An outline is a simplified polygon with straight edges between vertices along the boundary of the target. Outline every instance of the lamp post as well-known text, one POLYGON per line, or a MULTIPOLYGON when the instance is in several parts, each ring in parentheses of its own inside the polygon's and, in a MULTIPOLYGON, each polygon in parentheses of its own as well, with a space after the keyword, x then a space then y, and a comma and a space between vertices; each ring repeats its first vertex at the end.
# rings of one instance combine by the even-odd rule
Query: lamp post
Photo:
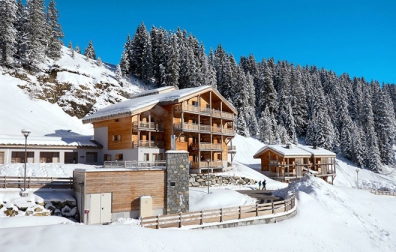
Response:
POLYGON ((358 174, 360 170, 358 169, 355 170, 357 174, 357 188, 359 189, 358 175, 358 174))
POLYGON ((208 190, 208 195, 209 193, 209 184, 210 186, 209 177, 209 166, 210 160, 208 157, 206 160, 208 169, 207 170, 207 176, 208 190))
POLYGON ((22 195, 26 194, 26 169, 27 153, 27 138, 31 132, 30 130, 22 129, 21 132, 24 135, 25 139, 25 150, 24 167, 24 191, 23 189, 24 194, 22 195))

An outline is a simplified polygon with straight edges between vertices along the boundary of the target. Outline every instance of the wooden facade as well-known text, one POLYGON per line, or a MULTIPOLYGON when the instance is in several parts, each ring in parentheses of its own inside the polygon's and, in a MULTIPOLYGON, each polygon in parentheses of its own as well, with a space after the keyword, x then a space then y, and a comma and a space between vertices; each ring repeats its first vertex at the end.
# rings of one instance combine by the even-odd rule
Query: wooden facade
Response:
MULTIPOLYGON (((112 170, 102 169, 89 170, 77 169, 73 172, 75 193, 80 207, 80 217, 82 222, 86 223, 88 218, 88 213, 84 213, 83 209, 88 209, 92 208, 88 202, 89 195, 101 194, 106 193, 111 195, 111 206, 112 222, 118 217, 136 217, 140 215, 140 198, 143 196, 151 196, 152 200, 152 208, 154 212, 163 214, 166 207, 166 173, 165 169, 159 169, 155 170, 151 169, 116 169, 112 170)), ((91 209, 91 214, 94 209, 91 209)))
POLYGON ((258 151, 253 157, 261 159, 261 170, 264 174, 273 179, 284 182, 289 182, 300 178, 308 173, 317 177, 322 177, 326 182, 331 177, 331 183, 333 182, 336 175, 336 169, 335 162, 336 154, 321 148, 317 148, 304 146, 298 146, 288 145, 284 146, 278 145, 267 145, 258 151))
MULTIPOLYGON (((195 88, 191 88, 189 92, 168 88, 157 92, 154 90, 145 94, 141 94, 130 100, 130 114, 117 114, 117 110, 110 116, 102 117, 94 115, 83 119, 83 123, 93 123, 95 130, 95 140, 99 141, 96 136, 104 133, 100 129, 107 131, 107 146, 104 146, 104 152, 113 153, 112 157, 108 156, 104 157, 104 161, 118 160, 114 157, 117 150, 122 155, 123 159, 152 162, 163 159, 165 150, 181 150, 189 152, 190 167, 191 172, 198 173, 210 171, 221 171, 228 166, 228 156, 231 155, 231 160, 235 152, 235 148, 232 144, 232 139, 235 135, 234 128, 234 119, 237 113, 234 107, 223 98, 216 90, 209 86, 195 88), (167 94, 170 98, 174 94, 176 99, 163 101, 153 99, 157 97, 163 97, 167 94), (149 102, 151 98, 155 101, 139 108, 138 105, 140 101, 146 98, 149 102), (134 153, 129 155, 125 153, 134 153)), ((111 111, 111 106, 107 109, 111 111)))

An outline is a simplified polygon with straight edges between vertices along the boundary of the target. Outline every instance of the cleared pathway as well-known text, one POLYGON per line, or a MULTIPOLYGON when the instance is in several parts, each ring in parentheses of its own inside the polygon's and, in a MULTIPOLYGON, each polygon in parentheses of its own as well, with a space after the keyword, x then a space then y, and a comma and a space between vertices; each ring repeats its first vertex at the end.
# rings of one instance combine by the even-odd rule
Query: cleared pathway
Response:
POLYGON ((273 201, 279 201, 284 200, 283 198, 276 196, 275 196, 272 194, 273 190, 240 190, 236 191, 242 194, 245 194, 253 198, 257 198, 257 203, 263 204, 261 203, 267 203, 273 201))

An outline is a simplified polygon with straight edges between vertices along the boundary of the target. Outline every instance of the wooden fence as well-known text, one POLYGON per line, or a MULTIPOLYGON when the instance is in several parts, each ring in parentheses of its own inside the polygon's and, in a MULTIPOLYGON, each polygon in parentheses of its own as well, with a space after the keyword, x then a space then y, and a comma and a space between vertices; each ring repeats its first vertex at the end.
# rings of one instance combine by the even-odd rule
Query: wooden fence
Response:
POLYGON ((378 195, 385 195, 396 196, 396 192, 395 191, 391 191, 377 190, 371 190, 371 193, 378 195))
POLYGON ((216 209, 199 211, 182 213, 178 214, 162 215, 141 218, 141 226, 146 227, 159 229, 160 228, 179 227, 190 225, 202 225, 205 223, 210 223, 246 219, 248 218, 264 216, 273 214, 286 212, 294 208, 295 204, 295 195, 291 198, 286 200, 260 204, 216 209))
MULTIPOLYGON (((68 188, 73 189, 73 177, 26 177, 26 188, 61 188, 65 189, 68 188)), ((0 178, 0 188, 24 188, 24 177, 16 177, 4 176, 0 178)))

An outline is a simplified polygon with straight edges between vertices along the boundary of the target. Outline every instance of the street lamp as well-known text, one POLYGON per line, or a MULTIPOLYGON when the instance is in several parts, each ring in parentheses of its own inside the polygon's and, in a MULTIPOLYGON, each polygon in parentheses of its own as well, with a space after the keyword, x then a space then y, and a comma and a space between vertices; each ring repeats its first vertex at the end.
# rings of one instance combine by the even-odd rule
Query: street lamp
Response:
POLYGON ((360 170, 358 169, 355 170, 357 174, 357 188, 359 189, 358 175, 358 174, 360 170))
POLYGON ((210 159, 208 158, 206 159, 207 165, 207 169, 208 167, 207 172, 207 176, 208 190, 208 195, 209 193, 209 184, 210 186, 209 179, 209 167, 210 159))
POLYGON ((25 192, 24 195, 26 194, 26 168, 27 152, 27 138, 31 132, 30 130, 22 129, 21 132, 24 135, 25 139, 25 150, 24 167, 24 191, 22 192, 25 192))

